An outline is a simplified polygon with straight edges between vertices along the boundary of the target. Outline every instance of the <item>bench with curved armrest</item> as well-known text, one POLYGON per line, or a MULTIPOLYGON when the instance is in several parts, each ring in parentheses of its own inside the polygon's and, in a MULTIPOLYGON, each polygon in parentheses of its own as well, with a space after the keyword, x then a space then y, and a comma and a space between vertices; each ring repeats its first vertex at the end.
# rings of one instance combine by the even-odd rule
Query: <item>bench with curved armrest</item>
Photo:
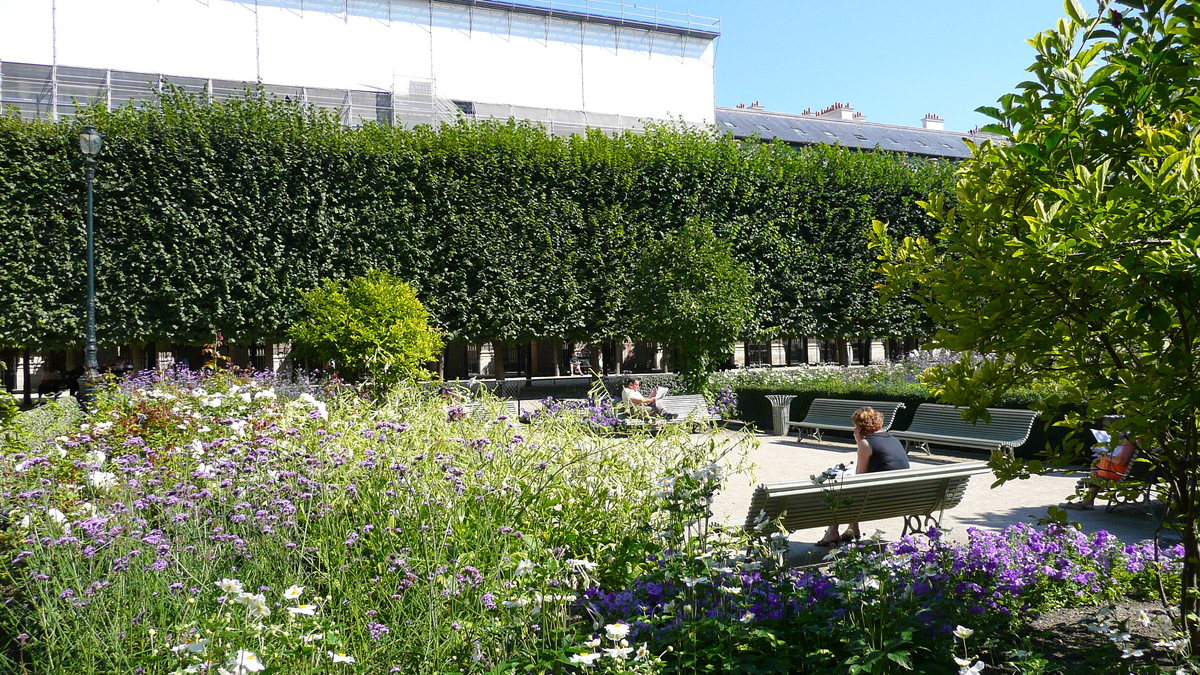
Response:
POLYGON ((816 485, 812 480, 761 485, 755 490, 744 526, 747 531, 769 529, 775 521, 787 532, 838 524, 904 517, 904 527, 901 536, 939 526, 943 512, 961 503, 971 476, 991 472, 986 462, 966 462, 947 465, 853 475, 816 485))
MULTIPOLYGON (((721 420, 720 415, 711 412, 706 398, 702 395, 669 395, 658 400, 664 410, 675 417, 669 419, 652 415, 648 410, 640 410, 633 414, 624 411, 620 413, 619 418, 623 424, 632 426, 678 424, 707 425, 721 420)), ((625 405, 619 402, 614 406, 621 410, 625 409, 625 405)))
POLYGON ((924 403, 919 405, 908 428, 903 431, 890 431, 891 435, 902 441, 907 449, 913 444, 930 454, 930 443, 957 447, 1003 451, 1009 455, 1028 440, 1037 412, 1021 409, 987 408, 991 422, 980 420, 973 423, 963 419, 961 415, 962 408, 945 405, 924 403))
POLYGON ((850 421, 852 415, 860 408, 871 407, 880 413, 883 418, 882 431, 888 431, 894 420, 897 411, 905 407, 903 402, 883 401, 861 401, 837 399, 818 398, 813 400, 803 420, 799 421, 785 420, 784 425, 785 432, 790 433, 790 428, 797 428, 797 440, 802 441, 805 435, 805 430, 810 429, 818 442, 822 441, 821 430, 830 430, 852 432, 854 428, 850 421))

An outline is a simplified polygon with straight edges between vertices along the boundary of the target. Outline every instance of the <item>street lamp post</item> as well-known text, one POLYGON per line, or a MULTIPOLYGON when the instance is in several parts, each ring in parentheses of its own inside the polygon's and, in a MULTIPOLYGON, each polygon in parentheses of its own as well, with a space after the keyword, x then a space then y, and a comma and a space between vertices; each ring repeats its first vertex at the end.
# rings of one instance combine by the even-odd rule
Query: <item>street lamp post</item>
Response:
POLYGON ((85 408, 89 408, 92 402, 95 385, 99 379, 99 366, 97 356, 96 324, 95 315, 95 269, 94 256, 93 201, 95 170, 95 158, 101 150, 104 136, 89 124, 79 133, 79 146, 85 158, 87 191, 86 228, 87 244, 87 273, 86 338, 84 362, 84 382, 81 387, 81 394, 85 408))

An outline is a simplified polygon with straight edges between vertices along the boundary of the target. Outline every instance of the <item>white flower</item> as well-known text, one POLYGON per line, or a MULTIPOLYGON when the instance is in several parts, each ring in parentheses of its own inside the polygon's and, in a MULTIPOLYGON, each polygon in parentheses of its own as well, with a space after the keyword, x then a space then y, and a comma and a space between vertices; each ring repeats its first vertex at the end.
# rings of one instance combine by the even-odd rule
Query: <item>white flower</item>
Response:
POLYGON ((527 559, 523 559, 518 564, 514 573, 518 576, 522 576, 530 572, 535 568, 535 564, 531 561, 527 559))
POLYGON ((747 611, 743 616, 739 618, 739 621, 743 623, 748 623, 755 618, 755 613, 747 611))
POLYGON ((198 439, 194 439, 189 446, 193 458, 198 459, 203 455, 204 445, 202 441, 198 439))
POLYGON ((305 588, 304 586, 293 585, 284 591, 283 596, 286 599, 290 600, 297 599, 301 595, 305 588))
POLYGON ((972 636, 974 632, 973 629, 968 628, 961 625, 957 625, 954 631, 954 635, 959 638, 964 640, 972 636))
POLYGON ((233 668, 233 672, 242 675, 261 671, 265 669, 265 666, 252 651, 238 650, 236 656, 226 664, 233 668))
POLYGON ((93 471, 88 474, 88 483, 92 486, 98 489, 111 489, 117 485, 116 474, 111 472, 93 471))
POLYGON ((596 563, 583 559, 568 559, 567 562, 578 570, 585 571, 593 571, 600 566, 596 563))
POLYGON ((67 519, 66 515, 63 512, 56 508, 51 508, 46 512, 49 518, 56 523, 61 524, 65 523, 67 519))
POLYGON ((570 662, 576 664, 581 664, 587 666, 591 665, 603 655, 599 653, 591 653, 587 654, 575 654, 570 657, 570 662))
POLYGON ((104 431, 112 427, 114 423, 110 421, 106 421, 98 423, 94 426, 94 430, 98 432, 100 431, 104 431))
POLYGON ((215 584, 220 589, 227 594, 232 595, 239 595, 243 593, 243 585, 239 580, 224 578, 215 584))
POLYGON ((981 661, 976 661, 972 666, 968 667, 964 665, 959 671, 960 675, 973 675, 982 672, 985 664, 981 661))
POLYGON ((303 642, 308 643, 324 639, 324 633, 311 633, 302 637, 303 642))
POLYGON ((613 624, 606 624, 605 629, 606 635, 610 640, 617 641, 627 637, 630 628, 628 624, 621 622, 613 624))
POLYGON ((293 615, 303 615, 310 616, 315 615, 317 607, 314 605, 306 604, 296 606, 287 608, 288 612, 293 615))
POLYGON ((704 577, 694 578, 684 577, 680 579, 690 588, 695 587, 696 584, 708 581, 708 579, 704 577))
POLYGON ((253 399, 253 395, 249 392, 245 392, 238 394, 239 398, 246 403, 250 403, 253 399))
POLYGON ((85 454, 84 459, 91 466, 98 466, 103 464, 107 459, 106 453, 98 450, 93 450, 85 454))
POLYGON ((1139 610, 1136 619, 1144 626, 1149 626, 1151 623, 1151 618, 1149 614, 1144 610, 1139 610))
POLYGON ((636 651, 635 660, 643 660, 649 658, 650 654, 646 644, 641 644, 636 651))
POLYGON ((204 652, 210 641, 209 639, 198 639, 193 641, 189 641, 171 648, 171 651, 178 654, 184 652, 199 654, 204 652))
POLYGON ((267 605, 264 594, 258 594, 242 593, 234 600, 237 602, 246 606, 248 612, 251 617, 266 617, 271 615, 271 608, 267 605))
POLYGON ((615 660, 625 660, 634 649, 630 647, 617 647, 619 648, 603 649, 601 650, 606 655, 615 660))
POLYGON ((584 645, 585 646, 592 649, 597 648, 601 644, 601 640, 598 638, 596 638, 585 642, 584 645))
POLYGON ((1131 646, 1127 645, 1123 647, 1123 651, 1120 658, 1142 657, 1144 653, 1143 649, 1136 649, 1131 646))
POLYGON ((502 604, 507 608, 517 608, 524 607, 528 605, 530 601, 525 598, 517 598, 519 599, 503 601, 502 604))
POLYGON ((356 662, 356 659, 352 656, 341 653, 336 653, 329 650, 328 654, 333 663, 346 663, 351 664, 356 662))
POLYGON ((255 400, 268 400, 277 399, 277 393, 272 389, 269 389, 257 392, 254 396, 255 400))
POLYGON ((733 587, 721 586, 720 591, 726 594, 730 594, 735 595, 741 593, 743 589, 739 587, 733 587))

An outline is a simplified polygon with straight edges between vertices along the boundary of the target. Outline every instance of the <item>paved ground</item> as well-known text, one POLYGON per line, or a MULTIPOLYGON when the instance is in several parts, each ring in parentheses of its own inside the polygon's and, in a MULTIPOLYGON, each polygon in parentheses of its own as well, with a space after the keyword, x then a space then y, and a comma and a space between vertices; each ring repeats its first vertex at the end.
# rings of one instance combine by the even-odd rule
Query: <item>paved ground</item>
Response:
MULTIPOLYGON (((748 453, 754 469, 730 477, 725 490, 717 495, 713 508, 715 521, 738 525, 745 521, 753 489, 757 484, 802 480, 840 463, 855 459, 853 441, 848 438, 826 438, 824 444, 808 441, 798 443, 795 436, 781 437, 760 433, 756 435, 759 445, 748 453)), ((994 477, 987 473, 971 478, 965 498, 959 506, 946 512, 941 523, 952 539, 965 539, 969 526, 996 532, 1016 523, 1032 523, 1046 514, 1047 508, 1062 502, 1073 493, 1080 474, 1059 473, 1015 481, 993 488, 994 477)), ((1071 511, 1071 519, 1079 523, 1085 532, 1106 530, 1128 543, 1153 537, 1158 521, 1144 511, 1125 507, 1107 514, 1102 507, 1106 503, 1100 500, 1096 511, 1071 511)), ((790 535, 792 555, 796 562, 821 559, 827 551, 813 545, 821 536, 823 529, 800 530, 790 535)), ((913 465, 932 465, 985 459, 982 453, 963 453, 935 448, 933 456, 914 454, 909 457, 913 465)), ((885 541, 898 538, 903 528, 903 518, 862 523, 864 536, 883 529, 885 541)))

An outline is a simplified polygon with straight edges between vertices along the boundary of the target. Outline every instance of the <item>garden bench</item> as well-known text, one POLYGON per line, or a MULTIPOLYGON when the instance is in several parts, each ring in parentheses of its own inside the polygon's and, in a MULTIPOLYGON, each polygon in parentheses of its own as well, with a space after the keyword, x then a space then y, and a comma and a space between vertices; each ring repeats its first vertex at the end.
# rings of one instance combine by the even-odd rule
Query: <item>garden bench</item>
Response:
POLYGON ((1038 413, 1031 410, 987 408, 991 421, 968 422, 961 417, 961 409, 953 406, 924 403, 918 406, 911 423, 906 430, 889 432, 896 438, 903 441, 907 450, 911 442, 930 454, 930 443, 961 447, 1003 451, 1009 455, 1027 440, 1038 413))
MULTIPOLYGON (((641 416, 630 415, 626 410, 618 414, 618 418, 624 425, 633 426, 677 424, 705 425, 722 420, 720 416, 710 412, 707 399, 702 395, 669 395, 659 400, 665 412, 675 415, 674 419, 668 420, 664 418, 649 415, 641 416)), ((618 401, 615 405, 619 410, 626 407, 618 401)))
MULTIPOLYGON (((494 411, 494 406, 486 402, 467 402, 462 405, 468 416, 474 419, 494 419, 495 415, 494 411)), ((520 402, 515 400, 503 400, 504 414, 514 423, 519 422, 520 414, 520 402)))
POLYGON ((904 517, 904 527, 901 536, 939 526, 943 512, 958 505, 964 497, 970 476, 990 472, 987 462, 978 461, 853 475, 817 484, 812 480, 759 485, 754 492, 744 526, 746 531, 771 530, 770 523, 778 521, 781 528, 789 533, 797 530, 898 517, 904 517), (836 504, 836 509, 830 510, 831 502, 836 504))
POLYGON ((821 430, 830 430, 852 432, 854 428, 850 421, 854 412, 863 407, 871 407, 880 413, 883 418, 882 431, 888 431, 898 410, 905 407, 903 402, 879 401, 860 401, 837 399, 817 398, 812 401, 804 419, 800 421, 791 421, 785 418, 784 427, 785 435, 790 433, 791 428, 797 428, 797 441, 802 441, 805 435, 805 429, 813 429, 812 434, 818 442, 822 441, 821 430))
POLYGON ((1127 472, 1117 481, 1101 481, 1097 497, 1108 502, 1105 508, 1106 512, 1113 512, 1117 507, 1126 506, 1138 509, 1145 509, 1148 514, 1153 516, 1153 495, 1156 482, 1156 473, 1148 461, 1140 461, 1135 458, 1131 462, 1127 472))

